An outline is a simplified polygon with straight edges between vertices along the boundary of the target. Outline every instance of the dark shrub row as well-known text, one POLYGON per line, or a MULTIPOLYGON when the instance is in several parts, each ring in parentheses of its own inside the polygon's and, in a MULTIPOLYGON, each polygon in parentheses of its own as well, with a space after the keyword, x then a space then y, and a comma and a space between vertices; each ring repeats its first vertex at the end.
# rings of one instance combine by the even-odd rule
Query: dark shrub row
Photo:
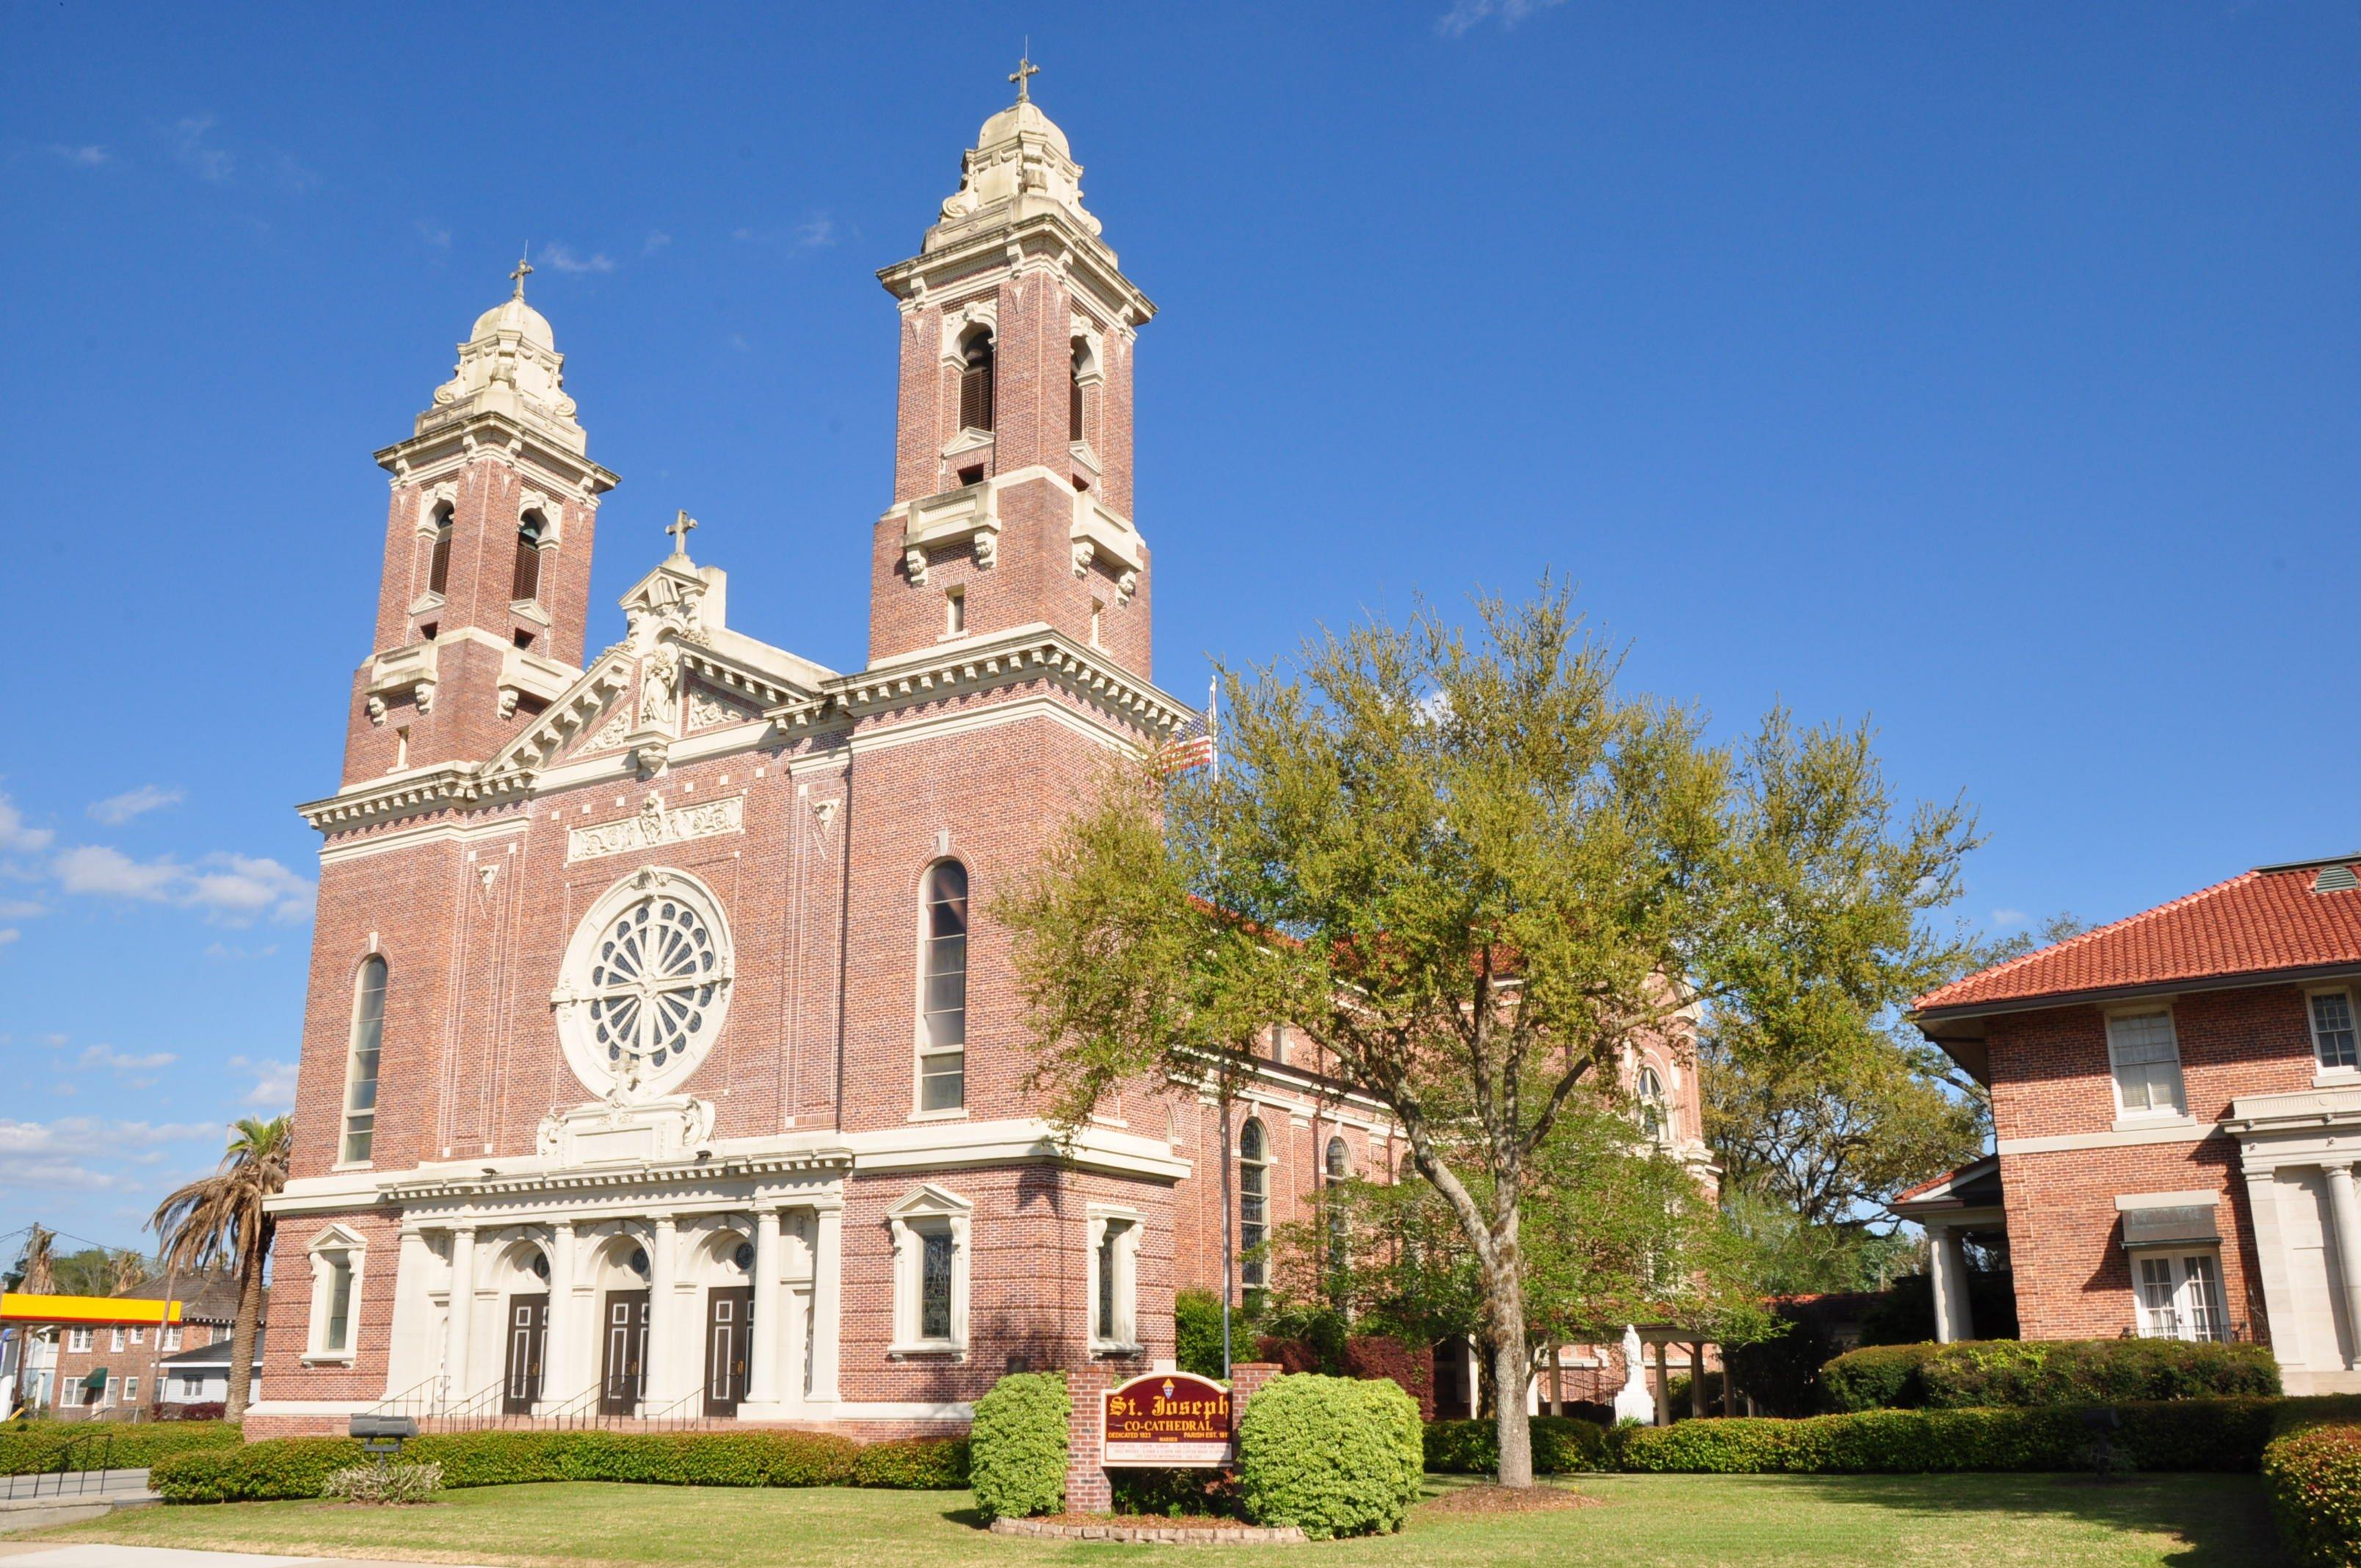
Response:
MULTIPOLYGON (((666 1433, 487 1431, 420 1437, 403 1447, 403 1460, 442 1464, 445 1486, 467 1487, 555 1481, 605 1481, 663 1485, 731 1486, 856 1486, 915 1489, 950 1489, 967 1485, 967 1439, 920 1439, 863 1444, 829 1435, 779 1431, 666 1433)), ((297 1438, 179 1453, 150 1467, 150 1485, 167 1502, 188 1503, 317 1497, 329 1473, 364 1461, 358 1442, 344 1438, 297 1438)))
MULTIPOLYGON (((1604 1425, 1570 1417, 1536 1416, 1531 1419, 1531 1440, 1534 1470, 1538 1474, 1565 1474, 1612 1468, 1604 1425)), ((1497 1426, 1489 1419, 1428 1421, 1424 1428, 1424 1468, 1440 1474, 1496 1475, 1499 1462, 1497 1426)))
POLYGON ((1891 1409, 2034 1408, 2067 1405, 2276 1396, 2281 1391, 2276 1362, 2267 1346, 2142 1339, 2048 1342, 1992 1341, 1885 1346, 1860 1349, 1829 1360, 1818 1373, 1822 1402, 1835 1412, 1891 1409))
POLYGON ((2260 1466, 2283 1541, 2297 1563, 2314 1568, 2361 1568, 2361 1426, 2319 1425, 2294 1431, 2268 1444, 2260 1466))
MULTIPOLYGON (((241 1442, 241 1429, 236 1424, 196 1420, 128 1424, 40 1420, 0 1425, 0 1475, 29 1474, 54 1466, 62 1449, 78 1439, 91 1436, 95 1443, 112 1438, 105 1463, 115 1468, 145 1468, 167 1456, 195 1449, 234 1447, 241 1442)), ((88 1453, 94 1464, 97 1456, 94 1447, 88 1453)))

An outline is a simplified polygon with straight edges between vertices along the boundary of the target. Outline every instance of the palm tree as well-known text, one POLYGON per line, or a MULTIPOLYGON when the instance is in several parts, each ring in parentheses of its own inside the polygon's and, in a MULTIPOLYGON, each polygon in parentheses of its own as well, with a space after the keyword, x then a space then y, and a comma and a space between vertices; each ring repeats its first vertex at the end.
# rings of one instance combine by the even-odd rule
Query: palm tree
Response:
POLYGON ((227 1148, 215 1173, 182 1186, 163 1200, 148 1223, 159 1240, 160 1261, 169 1270, 192 1272, 226 1262, 235 1271, 240 1291, 232 1336, 230 1380, 225 1419, 241 1420, 247 1404, 259 1322, 265 1269, 275 1231, 275 1222, 265 1211, 266 1201, 282 1190, 288 1179, 292 1117, 282 1115, 272 1119, 243 1118, 232 1125, 227 1148))
POLYGON ((49 1294, 54 1291, 53 1252, 55 1234, 36 1223, 31 1225, 18 1266, 20 1275, 17 1288, 28 1294, 49 1294))
POLYGON ((110 1255, 108 1264, 114 1295, 120 1295, 143 1284, 150 1277, 148 1260, 134 1249, 116 1249, 110 1255))

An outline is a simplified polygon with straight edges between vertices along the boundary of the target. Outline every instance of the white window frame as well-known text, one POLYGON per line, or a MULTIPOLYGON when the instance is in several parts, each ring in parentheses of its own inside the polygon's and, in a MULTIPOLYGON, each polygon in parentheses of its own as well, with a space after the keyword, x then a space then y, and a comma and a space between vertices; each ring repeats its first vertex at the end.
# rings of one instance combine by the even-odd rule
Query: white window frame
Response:
POLYGON ((2357 1003, 2352 987, 2344 985, 2312 988, 2304 992, 2306 1021, 2314 1058, 2316 1081, 2344 1081, 2361 1077, 2361 1003, 2357 1003), (2355 1062, 2331 1064, 2324 1050, 2321 1023, 2316 1011, 2316 1003, 2324 998, 2341 999, 2346 1011, 2346 1031, 2354 1036, 2355 1062))
POLYGON ((945 1187, 926 1183, 888 1211, 893 1262, 893 1336, 888 1356, 947 1355, 963 1358, 968 1351, 970 1245, 973 1204, 945 1187), (948 1235, 951 1250, 949 1335, 930 1337, 923 1333, 922 1277, 926 1236, 948 1235))
POLYGON ((105 1381, 99 1402, 102 1406, 112 1407, 117 1403, 117 1392, 122 1381, 119 1376, 109 1376, 105 1381))
POLYGON ((136 1406, 138 1398, 139 1376, 130 1375, 124 1379, 122 1393, 122 1403, 127 1406, 136 1406))
POLYGON ((94 1348, 95 1339, 94 1330, 88 1327, 77 1327, 68 1329, 66 1349, 71 1354, 90 1354, 94 1348))
POLYGON ((372 952, 364 955, 353 970, 343 1091, 340 1102, 336 1168, 365 1168, 372 1163, 375 1124, 381 1071, 385 1009, 390 988, 390 965, 381 953, 372 952), (377 1038, 370 1050, 368 1107, 357 1106, 355 1101, 361 1080, 358 1076, 361 1050, 359 1033, 365 979, 372 964, 377 965, 379 981, 377 992, 377 1038), (357 1139, 361 1146, 358 1153, 354 1152, 357 1139), (366 1119, 366 1127, 356 1124, 366 1119))
POLYGON ((366 1241, 341 1224, 326 1227, 306 1248, 312 1284, 304 1361, 308 1363, 350 1365, 356 1360, 365 1281, 366 1241), (343 1346, 330 1348, 328 1332, 335 1271, 339 1263, 350 1271, 343 1346))
POLYGON ((123 1326, 117 1325, 111 1329, 110 1354, 123 1353, 126 1349, 126 1332, 123 1326))
POLYGON ((2138 1337, 2218 1342, 2228 1340, 2228 1324, 2218 1247, 2143 1248, 2131 1255, 2135 1331, 2138 1337), (2164 1289, 2160 1299, 2155 1288, 2160 1278, 2164 1289))
POLYGON ((129 1343, 134 1347, 141 1346, 145 1342, 145 1332, 143 1325, 134 1325, 129 1330, 129 1343))
POLYGON ((1230 1157, 1236 1161, 1237 1179, 1234 1199, 1237 1205, 1236 1238, 1238 1277, 1242 1289, 1267 1290, 1269 1287, 1269 1258, 1248 1255, 1258 1248, 1267 1248, 1275 1226, 1271 1172, 1277 1162, 1269 1122, 1260 1113, 1264 1107, 1249 1104, 1246 1114, 1240 1122, 1230 1157), (1260 1135, 1261 1155, 1250 1158, 1246 1152, 1247 1129, 1251 1124, 1260 1135), (1248 1221, 1246 1204, 1250 1197, 1260 1201, 1259 1219, 1248 1221), (1259 1174, 1259 1191, 1248 1193, 1249 1172, 1259 1174), (1258 1233, 1254 1241, 1246 1239, 1250 1225, 1258 1233))
POLYGON ((1142 1350, 1138 1331, 1137 1295, 1138 1258, 1147 1220, 1140 1211, 1120 1206, 1092 1204, 1086 1209, 1085 1289, 1086 1333, 1091 1353, 1100 1354, 1135 1355, 1142 1350), (1101 1254, 1113 1233, 1113 1335, 1102 1335, 1100 1316, 1101 1254))
POLYGON ((160 1348, 168 1353, 182 1349, 182 1330, 180 1324, 168 1324, 161 1329, 160 1348))
POLYGON ((972 985, 976 900, 972 867, 955 855, 940 855, 923 867, 917 885, 917 896, 910 1120, 918 1121, 963 1119, 969 1114, 970 1078, 969 1029, 972 1001, 972 985), (929 1037, 928 990, 932 975, 931 893, 936 876, 945 866, 957 866, 962 878, 965 927, 962 937, 961 1042, 957 1047, 935 1047, 929 1037), (927 1109, 924 1099, 929 1061, 955 1058, 959 1060, 960 1095, 957 1104, 927 1109))
MULTIPOLYGON (((2150 1004, 2108 1010, 2104 1014, 2111 1087, 2118 1122, 2146 1123, 2187 1118, 2186 1086, 2174 1009, 2169 1004, 2150 1004), (2136 1107, 2127 1102, 2125 1091, 2125 1067, 2117 1059, 2116 1028, 2118 1024, 2147 1017, 2162 1017, 2172 1048, 2169 1075, 2170 1103, 2156 1103, 2155 1082, 2147 1085, 2149 1104, 2136 1107)), ((2132 1067, 2154 1069, 2162 1063, 2133 1063, 2132 1067)))

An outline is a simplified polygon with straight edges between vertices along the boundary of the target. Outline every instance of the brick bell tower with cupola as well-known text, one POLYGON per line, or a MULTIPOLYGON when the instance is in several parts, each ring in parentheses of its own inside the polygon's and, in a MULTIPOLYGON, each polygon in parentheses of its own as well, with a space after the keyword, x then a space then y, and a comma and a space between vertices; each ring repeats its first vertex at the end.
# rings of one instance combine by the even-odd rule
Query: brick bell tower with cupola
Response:
POLYGON ((373 653, 356 674, 343 780, 347 785, 423 766, 488 759, 580 677, 592 542, 599 497, 619 480, 587 456, 588 439, 564 383, 550 323, 523 298, 530 264, 520 260, 511 297, 480 314, 459 350, 455 377, 435 389, 411 437, 374 455, 392 479, 373 653))
POLYGON ((1093 647, 1140 678, 1150 675, 1149 554, 1133 519, 1133 357, 1137 329, 1155 308, 1124 274, 1083 200, 1066 135, 1028 99, 1027 68, 1019 67, 1017 103, 987 119, 918 255, 878 275, 901 305, 900 370, 894 503, 875 526, 870 656, 873 665, 930 649, 950 637, 986 635, 1043 622, 1093 647))

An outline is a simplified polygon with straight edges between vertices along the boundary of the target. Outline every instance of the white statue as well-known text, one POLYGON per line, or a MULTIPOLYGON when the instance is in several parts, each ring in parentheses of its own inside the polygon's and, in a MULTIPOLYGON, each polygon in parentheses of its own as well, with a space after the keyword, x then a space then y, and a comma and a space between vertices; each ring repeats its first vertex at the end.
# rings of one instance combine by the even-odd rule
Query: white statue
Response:
POLYGON ((1613 1398, 1613 1410, 1616 1420, 1635 1420, 1644 1425, 1654 1425, 1656 1419, 1656 1402, 1647 1384, 1644 1349, 1635 1326, 1626 1325, 1621 1343, 1625 1370, 1625 1382, 1613 1398))

